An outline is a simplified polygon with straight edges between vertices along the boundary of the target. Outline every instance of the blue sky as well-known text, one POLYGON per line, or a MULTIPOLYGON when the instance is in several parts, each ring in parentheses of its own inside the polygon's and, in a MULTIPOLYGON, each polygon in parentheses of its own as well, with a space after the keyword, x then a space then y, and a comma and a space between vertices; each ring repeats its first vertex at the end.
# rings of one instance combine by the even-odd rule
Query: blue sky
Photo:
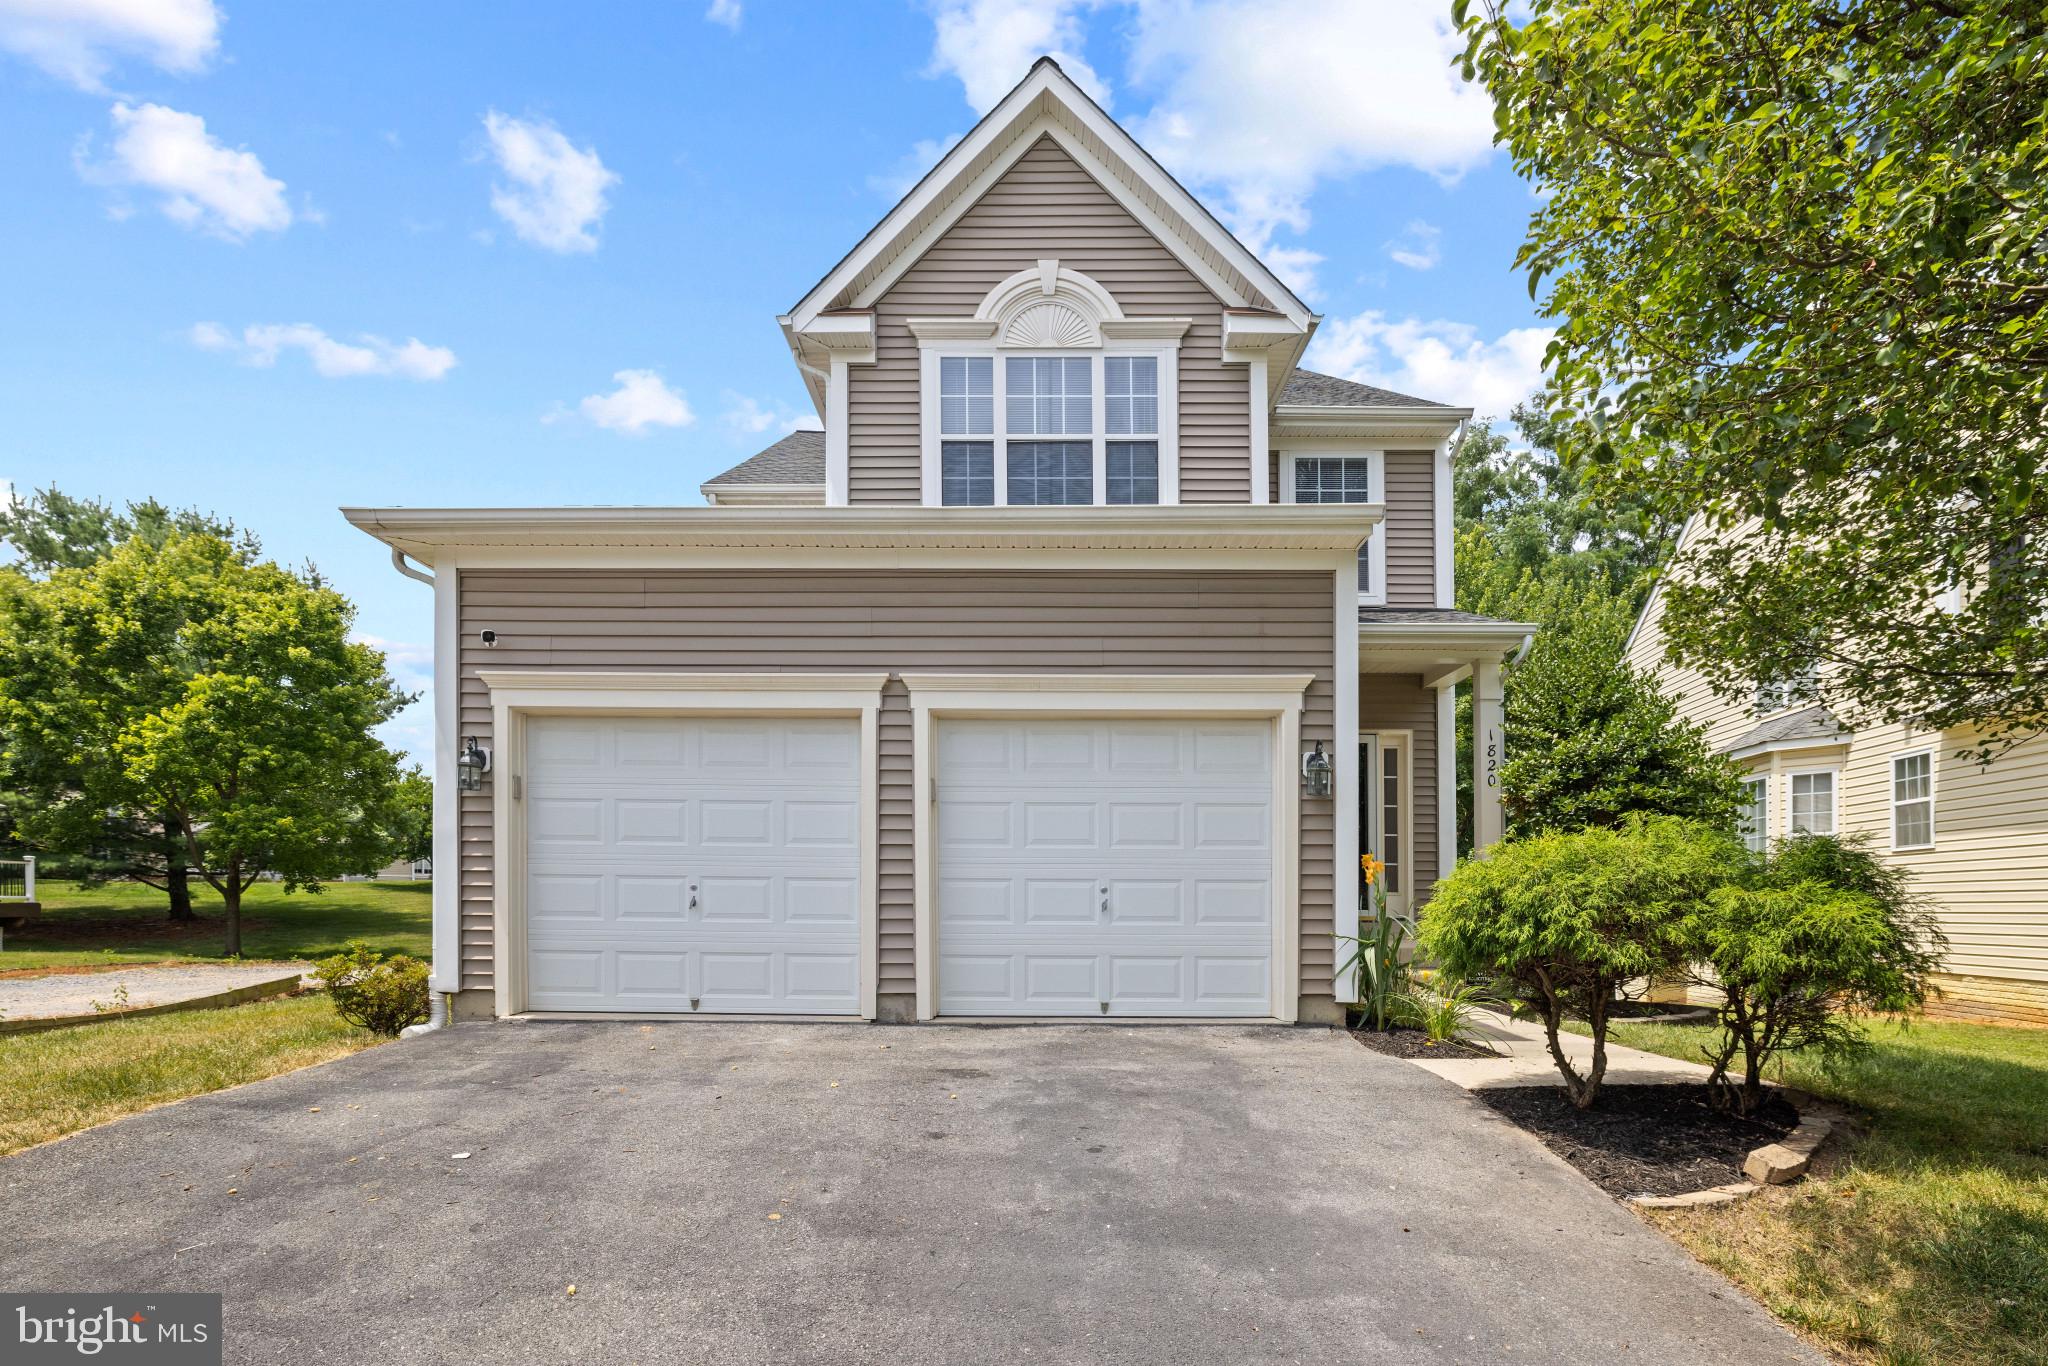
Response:
MULTIPOLYGON (((393 671, 411 688, 427 684, 430 596, 336 514, 339 505, 697 504, 699 482, 776 438, 810 410, 773 323, 1042 52, 1049 51, 1326 315, 1314 366, 1496 413, 1533 384, 1546 332, 1510 262, 1533 200, 1490 144, 1489 106, 1450 71, 1446 5, 1395 0, 932 0, 928 3, 666 0, 601 5, 244 4, 229 0, 0 0, 0 406, 0 483, 209 508, 256 530, 277 559, 315 562, 361 607, 360 631, 389 646, 393 671)), ((391 725, 389 739, 424 755, 430 735, 424 701, 391 725)))

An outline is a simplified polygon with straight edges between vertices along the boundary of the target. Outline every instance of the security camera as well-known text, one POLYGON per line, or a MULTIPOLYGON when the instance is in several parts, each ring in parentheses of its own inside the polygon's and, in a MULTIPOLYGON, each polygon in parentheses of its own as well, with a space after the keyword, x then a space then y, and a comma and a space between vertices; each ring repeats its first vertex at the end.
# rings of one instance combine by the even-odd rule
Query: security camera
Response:
POLYGON ((480 633, 480 638, 483 645, 487 647, 493 647, 497 644, 498 636, 494 629, 483 629, 480 633))

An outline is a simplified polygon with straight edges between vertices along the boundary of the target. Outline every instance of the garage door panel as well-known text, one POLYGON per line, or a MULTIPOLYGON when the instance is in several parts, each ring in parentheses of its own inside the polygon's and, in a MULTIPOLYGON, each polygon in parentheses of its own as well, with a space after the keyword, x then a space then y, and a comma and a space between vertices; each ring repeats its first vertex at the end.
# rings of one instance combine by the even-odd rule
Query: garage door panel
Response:
POLYGON ((1026 953, 1021 960, 1025 1003, 1037 1007, 1080 1007, 1088 1011, 1099 1011, 1101 964, 1098 955, 1069 955, 1046 953, 1026 953))
POLYGON ((858 807, 856 802, 791 801, 784 806, 784 843, 796 847, 855 849, 858 837, 858 807))
POLYGON ((602 921, 605 917, 606 879, 600 874, 558 874, 536 874, 529 879, 528 918, 536 922, 559 921, 602 921))
POLYGON ((703 846, 739 846, 770 847, 774 842, 773 804, 764 800, 726 798, 701 802, 699 806, 701 816, 700 841, 703 846))
POLYGON ((937 731, 938 1003, 941 1014, 1269 1015, 1274 887, 1271 826, 1271 727, 1267 722, 1115 720, 1048 722, 941 721, 937 731))
POLYGON ((528 722, 527 1005, 538 1010, 706 1012, 854 1014, 859 1011, 859 728, 851 719, 539 718, 528 722))
POLYGON ((688 918, 688 881, 683 876, 636 876, 618 875, 612 883, 616 905, 616 918, 620 920, 683 922, 688 918))
POLYGON ((532 794, 529 798, 528 821, 529 839, 537 847, 562 844, 596 846, 604 842, 606 825, 603 799, 594 797, 579 798, 551 797, 532 794))
POLYGON ((615 837, 621 843, 687 845, 689 841, 688 826, 689 805, 680 799, 616 799, 613 804, 615 837))
POLYGON ((1023 806, 1024 849, 1033 851, 1047 849, 1094 849, 1098 847, 1097 806, 1092 803, 1029 802, 1023 806))
POLYGON ((1027 925, 1092 925, 1097 917, 1096 889, 1093 881, 1069 879, 1022 878, 1022 924, 1027 925))
POLYGON ((826 878, 792 877, 784 880, 785 921, 796 924, 855 926, 858 919, 858 881, 852 878, 826 878))

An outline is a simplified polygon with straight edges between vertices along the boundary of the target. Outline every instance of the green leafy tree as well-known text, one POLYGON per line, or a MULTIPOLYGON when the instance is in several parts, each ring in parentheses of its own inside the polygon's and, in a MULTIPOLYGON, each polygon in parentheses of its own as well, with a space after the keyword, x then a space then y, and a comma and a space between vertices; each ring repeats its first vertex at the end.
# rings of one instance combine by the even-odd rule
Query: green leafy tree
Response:
POLYGON ((74 775, 78 785, 20 822, 31 839, 62 840, 110 809, 164 811, 182 833, 191 864, 222 896, 227 914, 227 953, 239 953, 241 894, 265 871, 281 876, 288 890, 317 889, 320 878, 373 870, 389 853, 396 811, 397 762, 371 732, 410 700, 385 674, 381 653, 347 639, 354 609, 337 593, 269 562, 246 564, 234 546, 215 536, 172 532, 160 547, 137 535, 85 568, 61 568, 0 598, 0 722, 12 744, 74 775))
POLYGON ((1548 357, 1557 445, 1602 498, 1644 499, 1670 517, 1699 513, 1704 531, 1682 555, 1665 604, 1671 648, 1727 695, 1821 664, 1821 697, 1848 721, 1982 727, 1985 755, 2048 724, 2048 500, 2042 484, 2048 417, 2048 6, 2029 0, 1534 0, 1526 10, 1494 0, 1454 0, 1469 43, 1464 66, 1492 92, 1501 142, 1542 195, 1517 258, 1559 327, 1548 357))
POLYGON ((1743 798, 1740 767, 1710 748, 1699 725, 1685 721, 1651 678, 1629 666, 1622 651, 1633 615, 1630 599, 1565 578, 1535 581, 1525 599, 1546 624, 1504 688, 1504 723, 1509 755, 1501 770, 1505 832, 1512 838, 1541 831, 1621 826, 1634 813, 1657 813, 1733 828, 1743 798))
POLYGON ((1740 869, 1743 851, 1726 831, 1664 816, 1632 820, 1621 829, 1594 829, 1502 841, 1486 859, 1465 861, 1436 886, 1420 927, 1421 948, 1453 980, 1489 979, 1529 1005, 1542 1020, 1548 1048, 1572 1104, 1582 1109, 1593 1106, 1605 1076, 1610 1007, 1622 985, 1634 979, 1668 977, 1683 968, 1689 952, 1684 928, 1706 898, 1740 869), (1560 1044, 1560 1025, 1568 1018, 1585 1021, 1592 1033, 1592 1058, 1582 1074, 1560 1044))
POLYGON ((1770 1060, 1783 1052, 1813 1048, 1829 1060, 1865 1046, 1867 1038, 1854 1019, 1861 1014, 1911 1012, 1924 1004, 1947 944, 1929 907, 1911 888, 1909 874, 1875 855, 1866 836, 1798 835, 1774 845, 1750 876, 1717 890, 1688 926, 1695 985, 1720 995, 1721 1039, 1706 1052, 1714 1071, 1709 1083, 1726 1104, 1747 1115, 1763 1100, 1762 1075, 1770 1060), (1729 1071, 1740 1056, 1740 1081, 1729 1071))
MULTIPOLYGON (((11 579, 41 580, 60 568, 84 568, 95 564, 132 537, 159 548, 175 532, 210 534, 230 542, 243 563, 252 563, 261 555, 258 538, 229 521, 195 509, 171 510, 153 498, 128 504, 124 512, 98 500, 72 497, 51 486, 25 498, 15 493, 0 510, 0 536, 12 549, 11 579)), ((89 886, 112 880, 136 881, 165 891, 172 921, 194 920, 185 834, 168 812, 114 807, 96 812, 71 808, 60 825, 44 824, 45 833, 61 830, 61 842, 54 846, 65 872, 89 886)), ((9 744, 0 735, 0 779, 9 813, 54 807, 89 784, 76 767, 97 757, 90 751, 9 744)), ((99 760, 112 763, 112 756, 101 752, 99 760)))
POLYGON ((432 858, 433 845, 433 781, 415 764, 400 775, 395 794, 397 824, 393 831, 396 858, 414 862, 432 858))

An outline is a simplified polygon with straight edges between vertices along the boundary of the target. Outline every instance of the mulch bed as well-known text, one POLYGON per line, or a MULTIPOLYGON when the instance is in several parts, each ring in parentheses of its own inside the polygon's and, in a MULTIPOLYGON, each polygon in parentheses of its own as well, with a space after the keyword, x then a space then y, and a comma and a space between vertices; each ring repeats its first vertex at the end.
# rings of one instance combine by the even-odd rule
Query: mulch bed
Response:
POLYGON ((1352 1037, 1364 1046, 1377 1052, 1404 1059, 1453 1058, 1482 1058, 1498 1056, 1487 1049, 1453 1042, 1431 1044, 1423 1031, 1405 1026, 1396 1026, 1384 1032, 1362 1029, 1352 1031, 1352 1037))
POLYGON ((1753 1148, 1781 1139, 1799 1123, 1796 1111, 1781 1095, 1770 1093, 1756 1116, 1744 1120, 1713 1108, 1705 1085, 1625 1084, 1602 1086, 1591 1111, 1575 1110, 1560 1088, 1545 1086, 1486 1087, 1473 1093, 1483 1102, 1532 1135, 1617 1199, 1635 1195, 1674 1195, 1740 1181, 1744 1159, 1753 1148))

